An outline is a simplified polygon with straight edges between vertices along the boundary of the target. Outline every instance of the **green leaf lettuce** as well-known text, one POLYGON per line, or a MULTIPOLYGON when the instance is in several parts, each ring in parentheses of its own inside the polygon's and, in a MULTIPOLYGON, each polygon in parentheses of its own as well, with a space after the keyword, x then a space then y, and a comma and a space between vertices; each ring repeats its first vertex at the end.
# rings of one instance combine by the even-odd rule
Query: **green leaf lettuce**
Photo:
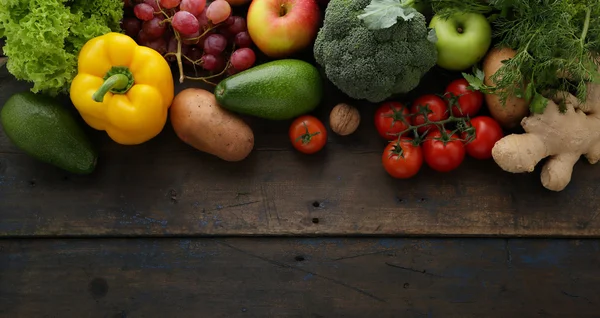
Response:
POLYGON ((94 1, 82 0, 0 0, 0 35, 4 35, 6 43, 3 48, 4 54, 9 58, 6 66, 8 70, 15 78, 33 83, 32 91, 36 93, 41 92, 51 95, 55 95, 68 92, 69 86, 77 71, 77 60, 78 52, 85 43, 92 38, 113 31, 120 32, 119 24, 123 14, 123 2, 119 0, 98 0, 94 1))

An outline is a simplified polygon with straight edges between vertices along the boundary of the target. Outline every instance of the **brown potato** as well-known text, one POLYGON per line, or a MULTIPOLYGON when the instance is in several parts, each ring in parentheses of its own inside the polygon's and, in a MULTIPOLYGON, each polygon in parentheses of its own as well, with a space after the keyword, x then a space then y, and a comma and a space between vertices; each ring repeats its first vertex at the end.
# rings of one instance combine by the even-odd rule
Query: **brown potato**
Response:
POLYGON ((170 108, 170 120, 178 137, 187 144, 199 150, 216 156, 226 161, 241 161, 249 155, 254 146, 254 134, 250 127, 237 115, 219 106, 213 93, 199 88, 188 88, 177 94, 170 108))
MULTIPOLYGON (((521 120, 529 114, 529 102, 522 98, 512 97, 507 98, 506 103, 502 104, 498 95, 492 94, 485 94, 485 100, 491 115, 501 126, 507 129, 511 129, 520 124, 521 120)), ((509 48, 492 48, 483 60, 484 84, 488 86, 495 86, 490 77, 494 74, 503 66, 502 61, 512 58, 516 55, 516 51, 509 48)))

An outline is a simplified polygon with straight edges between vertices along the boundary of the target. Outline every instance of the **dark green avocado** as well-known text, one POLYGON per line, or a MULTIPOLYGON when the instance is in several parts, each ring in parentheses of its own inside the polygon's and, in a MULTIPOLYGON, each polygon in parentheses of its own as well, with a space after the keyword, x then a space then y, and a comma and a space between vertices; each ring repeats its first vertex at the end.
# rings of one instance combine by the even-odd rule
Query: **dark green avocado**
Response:
POLYGON ((220 106, 233 112, 273 120, 287 120, 312 111, 320 104, 323 94, 323 82, 316 67, 305 61, 294 59, 281 59, 258 65, 222 80, 215 88, 215 97, 220 106))
POLYGON ((11 96, 0 111, 0 120, 3 129, 10 141, 27 154, 39 160, 53 165, 74 174, 89 174, 95 170, 98 155, 96 150, 75 118, 67 109, 52 97, 37 94, 27 91, 11 96))

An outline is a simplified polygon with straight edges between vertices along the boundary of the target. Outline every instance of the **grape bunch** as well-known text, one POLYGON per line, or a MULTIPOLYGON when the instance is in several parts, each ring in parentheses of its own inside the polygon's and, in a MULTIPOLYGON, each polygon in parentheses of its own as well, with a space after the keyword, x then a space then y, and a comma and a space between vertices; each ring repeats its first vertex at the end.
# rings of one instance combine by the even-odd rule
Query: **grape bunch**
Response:
POLYGON ((185 79, 200 80, 210 83, 209 79, 226 74, 231 75, 252 67, 256 61, 256 57, 252 41, 247 30, 246 19, 242 16, 234 15, 230 4, 225 0, 149 0, 124 0, 125 14, 121 26, 126 34, 136 40, 138 44, 152 48, 162 54, 168 62, 177 63, 180 74, 180 83, 185 79), (202 77, 191 77, 184 74, 183 65, 193 66, 197 73, 199 67, 210 74, 202 77))

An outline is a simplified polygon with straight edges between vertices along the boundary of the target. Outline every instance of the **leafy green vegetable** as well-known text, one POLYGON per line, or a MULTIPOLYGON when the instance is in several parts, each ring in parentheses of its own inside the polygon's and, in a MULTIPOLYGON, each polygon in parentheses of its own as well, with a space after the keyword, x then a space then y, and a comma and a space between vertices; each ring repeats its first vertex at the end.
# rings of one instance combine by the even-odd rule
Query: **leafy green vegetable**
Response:
MULTIPOLYGON (((497 37, 500 45, 516 48, 517 52, 516 56, 505 64, 492 78, 499 87, 517 87, 519 83, 531 83, 534 99, 536 94, 554 94, 558 91, 566 91, 575 92, 580 101, 584 102, 587 94, 586 84, 598 72, 594 62, 600 52, 600 3, 596 0, 565 0, 561 1, 547 0, 510 0, 511 14, 498 20, 495 24, 497 37)), ((531 111, 543 111, 545 107, 540 107, 531 111)), ((506 95, 516 91, 507 90, 506 95)), ((504 1, 496 0, 499 5, 504 1)))
POLYGON ((441 18, 445 19, 451 16, 456 13, 462 13, 466 12, 471 13, 478 13, 486 15, 494 10, 494 6, 490 5, 490 2, 494 2, 496 0, 488 0, 490 1, 482 0, 426 0, 429 1, 433 11, 441 18))
POLYGON ((363 9, 364 13, 357 15, 359 19, 363 20, 368 29, 374 30, 381 29, 385 29, 390 27, 396 23, 398 18, 401 18, 406 21, 410 21, 414 17, 417 10, 411 7, 413 0, 372 0, 368 6, 363 9))
POLYGON ((28 81, 33 83, 32 91, 54 95, 67 92, 71 82, 76 74, 78 52, 89 39, 113 31, 120 31, 120 21, 123 15, 123 2, 119 0, 4 0, 0 9, 0 32, 6 39, 4 54, 8 57, 7 68, 9 72, 18 79, 28 81))
POLYGON ((474 75, 466 73, 462 73, 463 76, 467 81, 470 85, 470 89, 477 90, 481 91, 485 93, 484 75, 483 71, 476 67, 474 67, 473 70, 474 75))
POLYGON ((411 19, 407 20, 400 19, 388 28, 374 30, 367 27, 365 21, 358 18, 365 10, 373 0, 331 0, 326 8, 323 24, 316 37, 313 51, 316 62, 322 67, 327 78, 339 89, 351 98, 367 100, 373 102, 380 102, 394 95, 409 92, 417 87, 425 73, 435 66, 437 59, 437 49, 431 38, 424 15, 416 11, 411 19))
POLYGON ((430 0, 434 11, 440 14, 449 15, 461 11, 479 12, 490 16, 497 46, 505 46, 516 50, 516 56, 507 61, 491 78, 502 102, 510 96, 522 96, 531 98, 531 112, 542 112, 547 104, 543 96, 550 96, 559 91, 573 92, 581 102, 585 102, 587 91, 586 83, 599 76, 595 63, 600 57, 600 0, 488 0, 488 6, 480 0, 430 0))
MULTIPOLYGON (((538 93, 534 92, 531 92, 526 94, 527 95, 531 98, 529 107, 532 112, 535 113, 542 113, 545 109, 548 104, 549 100, 542 95, 538 93)), ((565 109, 561 109, 562 112, 565 109)), ((560 104, 559 107, 561 106, 560 104)))

